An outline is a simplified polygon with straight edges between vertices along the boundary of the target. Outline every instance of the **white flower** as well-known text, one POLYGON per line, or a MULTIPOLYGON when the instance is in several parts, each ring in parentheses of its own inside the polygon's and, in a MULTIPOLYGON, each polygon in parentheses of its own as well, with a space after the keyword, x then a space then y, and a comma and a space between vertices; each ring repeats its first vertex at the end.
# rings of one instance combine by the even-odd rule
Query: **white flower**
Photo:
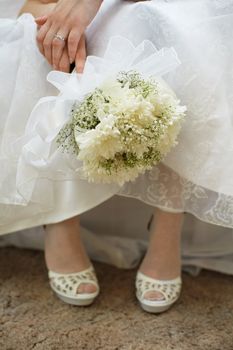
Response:
POLYGON ((161 79, 151 80, 145 80, 136 72, 127 72, 115 77, 111 77, 102 83, 100 87, 91 94, 87 96, 83 103, 73 111, 74 118, 70 134, 75 136, 73 141, 77 146, 75 150, 78 159, 83 161, 82 173, 90 182, 117 183, 121 185, 128 181, 133 181, 138 176, 158 163, 175 145, 185 114, 186 108, 182 106, 173 91, 161 79))
POLYGON ((78 145, 80 150, 78 155, 78 159, 83 160, 87 157, 89 159, 93 159, 101 157, 108 158, 114 157, 116 153, 122 151, 122 145, 119 139, 120 133, 115 124, 116 118, 112 115, 108 115, 110 116, 105 116, 95 129, 89 130, 84 133, 81 133, 78 131, 75 132, 75 139, 78 145))

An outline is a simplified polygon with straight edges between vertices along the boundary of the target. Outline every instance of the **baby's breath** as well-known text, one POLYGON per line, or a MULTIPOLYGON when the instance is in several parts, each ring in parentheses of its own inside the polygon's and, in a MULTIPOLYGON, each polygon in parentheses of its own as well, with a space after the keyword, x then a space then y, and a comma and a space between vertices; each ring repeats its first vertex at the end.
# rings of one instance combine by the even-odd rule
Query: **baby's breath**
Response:
POLYGON ((144 99, 148 97, 151 92, 155 93, 157 92, 157 88, 156 83, 155 83, 151 80, 147 80, 143 79, 139 72, 131 71, 125 72, 123 71, 118 74, 117 81, 120 83, 122 87, 128 86, 130 88, 128 89, 133 89, 137 95, 141 95, 144 99))
POLYGON ((77 126, 81 128, 82 129, 91 130, 89 129, 94 129, 99 123, 100 122, 97 116, 98 111, 100 107, 107 103, 109 103, 109 100, 104 96, 103 91, 99 89, 95 89, 93 93, 88 95, 83 101, 84 102, 74 104, 74 105, 71 112, 72 123, 74 127, 77 126))
POLYGON ((122 184, 126 181, 134 180, 139 175, 160 162, 166 154, 176 143, 176 138, 185 114, 185 107, 180 106, 179 102, 169 88, 152 78, 144 79, 137 71, 119 72, 114 81, 110 80, 86 96, 83 101, 74 104, 70 113, 70 121, 60 132, 57 139, 58 144, 66 151, 73 151, 79 159, 83 161, 83 171, 90 182, 115 182, 122 184))
POLYGON ((56 141, 59 147, 61 147, 64 152, 69 152, 76 153, 76 155, 79 151, 79 148, 74 136, 74 133, 73 124, 69 123, 71 124, 67 124, 63 129, 61 129, 59 133, 56 141))

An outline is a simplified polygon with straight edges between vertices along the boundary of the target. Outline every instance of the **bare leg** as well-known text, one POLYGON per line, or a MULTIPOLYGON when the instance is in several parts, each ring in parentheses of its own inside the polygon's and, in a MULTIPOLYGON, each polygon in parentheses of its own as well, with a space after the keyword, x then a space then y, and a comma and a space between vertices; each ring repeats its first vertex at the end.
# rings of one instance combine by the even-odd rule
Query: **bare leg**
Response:
MULTIPOLYGON (((71 218, 71 219, 55 224, 46 226, 45 245, 45 258, 48 269, 60 273, 74 273, 82 271, 90 267, 91 263, 86 253, 80 237, 80 227, 78 218, 71 218)), ((21 10, 20 14, 28 12, 37 17, 48 13, 53 10, 56 4, 57 0, 27 0, 21 10)), ((92 284, 81 283, 77 291, 79 293, 94 293, 96 290, 96 286, 92 284)))
MULTIPOLYGON (((45 258, 48 269, 62 274, 79 272, 88 268, 91 263, 87 255, 84 247, 81 240, 80 233, 80 228, 79 219, 75 217, 59 223, 46 226, 45 245, 45 258)), ((96 291, 96 287, 92 284, 82 283, 79 287, 77 291, 79 293, 92 293, 96 291)))
POLYGON ((26 0, 24 4, 19 13, 19 15, 23 14, 24 13, 30 13, 34 16, 37 17, 48 14, 50 12, 53 10, 56 4, 57 0, 56 1, 50 0, 43 0, 45 1, 37 0, 26 0))
MULTIPOLYGON (((181 254, 180 250, 181 230, 183 222, 183 214, 177 214, 169 213, 156 209, 155 216, 151 231, 151 235, 147 252, 139 269, 143 273, 150 277, 161 280, 168 280, 173 279, 179 276, 181 272, 181 254)), ((152 300, 160 300, 164 298, 161 293, 152 291, 145 294, 145 298, 152 300)))

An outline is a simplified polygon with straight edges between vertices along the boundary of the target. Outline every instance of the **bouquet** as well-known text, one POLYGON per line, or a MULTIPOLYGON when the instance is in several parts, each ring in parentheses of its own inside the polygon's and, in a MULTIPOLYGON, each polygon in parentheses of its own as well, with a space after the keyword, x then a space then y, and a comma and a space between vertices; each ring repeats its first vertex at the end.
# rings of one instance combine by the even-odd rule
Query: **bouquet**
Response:
POLYGON ((52 174, 54 179, 67 179, 80 178, 96 183, 111 183, 122 185, 128 181, 133 181, 138 176, 162 161, 168 152, 176 145, 179 132, 185 116, 186 107, 182 106, 175 94, 162 78, 163 75, 174 70, 180 63, 174 48, 165 48, 158 51, 151 42, 146 40, 136 47, 127 39, 118 35, 111 39, 103 57, 88 56, 83 74, 68 74, 55 71, 49 73, 48 80, 61 91, 58 96, 46 97, 40 100, 32 113, 28 127, 27 143, 23 147, 23 158, 33 172, 42 171, 45 177, 52 174))
POLYGON ((65 150, 73 152, 77 158, 83 162, 83 176, 92 182, 115 183, 121 185, 130 180, 134 180, 137 176, 156 165, 176 143, 177 138, 185 112, 185 107, 180 106, 179 101, 169 87, 163 81, 152 77, 145 80, 139 72, 133 71, 118 72, 114 77, 108 77, 94 91, 90 93, 80 102, 74 103, 70 115, 71 120, 59 133, 57 142, 65 150))

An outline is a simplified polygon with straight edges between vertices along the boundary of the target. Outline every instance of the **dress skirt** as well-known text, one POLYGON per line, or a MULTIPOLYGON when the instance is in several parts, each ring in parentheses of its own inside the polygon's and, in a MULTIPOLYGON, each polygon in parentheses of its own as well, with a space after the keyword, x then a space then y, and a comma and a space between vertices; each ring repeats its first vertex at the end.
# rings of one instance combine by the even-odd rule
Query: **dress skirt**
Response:
MULTIPOLYGON (((41 97, 56 96, 57 91, 45 79, 51 68, 39 52, 35 42, 36 28, 33 17, 27 13, 16 19, 0 18, 0 203, 0 234, 7 233, 38 225, 60 221, 91 209, 117 193, 121 195, 136 198, 150 205, 172 212, 189 212, 205 222, 231 228, 233 227, 233 47, 233 2, 229 0, 164 0, 146 1, 134 3, 120 0, 109 0, 104 2, 97 16, 86 31, 88 54, 102 56, 112 36, 119 35, 127 37, 135 46, 147 38, 159 49, 166 47, 174 47, 181 62, 180 67, 163 77, 167 83, 172 87, 183 104, 187 105, 187 116, 178 140, 178 144, 166 157, 160 165, 155 167, 132 183, 128 183, 122 188, 110 185, 91 184, 78 178, 55 178, 40 170, 39 165, 35 175, 30 171, 23 171, 22 153, 25 131, 30 126, 32 110, 41 97), (20 175, 24 182, 24 188, 19 190, 18 184, 20 175)), ((0 10, 8 9, 7 0, 0 4, 0 10)), ((59 163, 54 161, 53 167, 59 170, 59 163)), ((58 162, 65 162, 62 156, 58 162)))

